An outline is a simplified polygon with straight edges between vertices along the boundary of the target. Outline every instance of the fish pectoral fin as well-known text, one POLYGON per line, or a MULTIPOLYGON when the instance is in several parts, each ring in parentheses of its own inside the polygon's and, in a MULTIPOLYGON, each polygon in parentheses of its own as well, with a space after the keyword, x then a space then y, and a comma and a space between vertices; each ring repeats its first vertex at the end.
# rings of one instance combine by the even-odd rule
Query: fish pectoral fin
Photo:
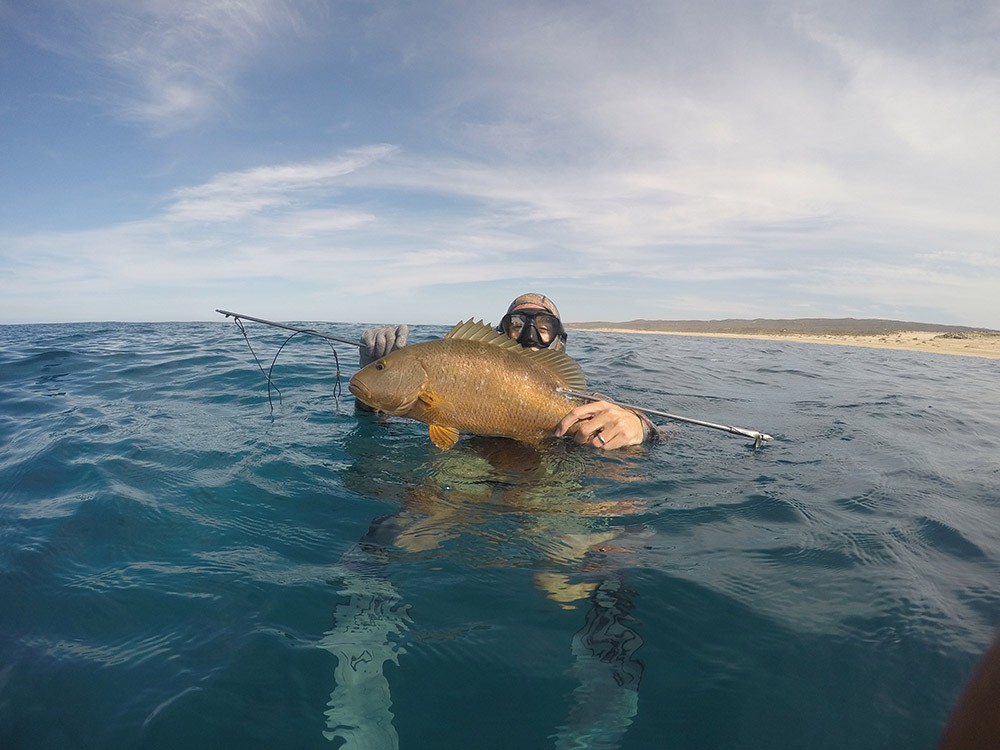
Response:
POLYGON ((436 394, 432 390, 423 389, 417 399, 422 402, 427 409, 432 409, 435 407, 439 400, 436 394))
POLYGON ((429 428, 429 437, 434 444, 443 450, 447 450, 453 447, 456 443, 459 437, 459 431, 452 427, 447 427, 430 423, 429 428))
POLYGON ((436 394, 432 390, 424 389, 417 398, 424 404, 424 419, 428 422, 430 439, 436 446, 443 450, 448 450, 455 445, 459 437, 459 431, 455 428, 434 423, 436 407, 439 406, 439 400, 436 394))

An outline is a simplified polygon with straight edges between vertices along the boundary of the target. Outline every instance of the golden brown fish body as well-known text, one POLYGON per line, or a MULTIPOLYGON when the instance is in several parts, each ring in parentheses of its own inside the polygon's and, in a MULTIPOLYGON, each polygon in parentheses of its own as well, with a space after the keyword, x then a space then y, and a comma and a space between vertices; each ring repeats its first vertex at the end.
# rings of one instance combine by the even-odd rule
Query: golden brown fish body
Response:
POLYGON ((563 352, 545 350, 529 351, 484 323, 470 321, 459 324, 443 339, 411 345, 395 351, 357 372, 351 379, 349 389, 360 401, 381 412, 413 418, 428 424, 432 441, 441 448, 451 448, 461 432, 492 436, 505 436, 533 444, 552 435, 556 425, 579 402, 558 392, 558 388, 585 390, 585 379, 579 365, 563 352))

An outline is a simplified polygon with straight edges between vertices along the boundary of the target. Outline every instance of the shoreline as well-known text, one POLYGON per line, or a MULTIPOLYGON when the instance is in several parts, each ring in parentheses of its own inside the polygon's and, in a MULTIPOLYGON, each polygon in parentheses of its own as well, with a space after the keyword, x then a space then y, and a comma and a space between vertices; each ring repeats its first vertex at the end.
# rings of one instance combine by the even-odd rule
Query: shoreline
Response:
POLYGON ((864 347, 995 359, 1000 359, 1000 336, 970 334, 964 337, 947 337, 938 332, 922 331, 902 331, 875 335, 815 334, 762 334, 691 332, 662 330, 640 330, 623 327, 576 328, 580 331, 681 336, 693 336, 780 341, 798 343, 864 347))

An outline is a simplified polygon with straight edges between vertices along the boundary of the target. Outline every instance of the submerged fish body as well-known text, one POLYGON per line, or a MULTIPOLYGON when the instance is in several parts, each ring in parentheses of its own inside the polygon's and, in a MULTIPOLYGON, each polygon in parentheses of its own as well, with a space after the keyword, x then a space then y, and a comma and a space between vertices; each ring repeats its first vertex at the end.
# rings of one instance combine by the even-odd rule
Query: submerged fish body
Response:
POLYGON ((393 352, 360 370, 350 380, 349 388, 357 399, 374 409, 392 415, 406 416, 428 424, 431 440, 444 450, 452 447, 462 432, 488 436, 503 436, 534 444, 551 435, 556 425, 579 402, 560 393, 559 388, 578 391, 586 388, 584 375, 578 364, 562 351, 526 349, 482 322, 469 320, 458 324, 442 339, 410 345, 393 352))

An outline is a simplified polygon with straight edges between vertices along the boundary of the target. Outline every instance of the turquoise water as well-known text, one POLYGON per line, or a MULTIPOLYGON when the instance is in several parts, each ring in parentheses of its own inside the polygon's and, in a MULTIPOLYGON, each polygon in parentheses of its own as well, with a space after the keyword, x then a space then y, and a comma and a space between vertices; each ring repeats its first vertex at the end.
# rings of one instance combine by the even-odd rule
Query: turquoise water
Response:
MULTIPOLYGON (((693 426, 668 425, 669 439, 647 450, 604 454, 563 442, 538 452, 507 441, 464 438, 450 453, 435 449, 418 423, 355 416, 351 395, 336 396, 333 352, 319 339, 294 338, 277 359, 273 414, 262 375, 233 324, 0 326, 0 748, 932 748, 963 682, 1000 621, 1000 361, 792 343, 574 332, 569 342, 595 389, 627 402, 772 433, 776 441, 756 453, 745 439, 693 426)), ((266 366, 285 335, 251 323, 250 338, 266 366)), ((337 345, 345 381, 356 366, 356 351, 337 345)), ((328 323, 328 333, 356 338, 361 327, 328 323)), ((442 335, 446 328, 416 328, 412 340, 442 335)))

